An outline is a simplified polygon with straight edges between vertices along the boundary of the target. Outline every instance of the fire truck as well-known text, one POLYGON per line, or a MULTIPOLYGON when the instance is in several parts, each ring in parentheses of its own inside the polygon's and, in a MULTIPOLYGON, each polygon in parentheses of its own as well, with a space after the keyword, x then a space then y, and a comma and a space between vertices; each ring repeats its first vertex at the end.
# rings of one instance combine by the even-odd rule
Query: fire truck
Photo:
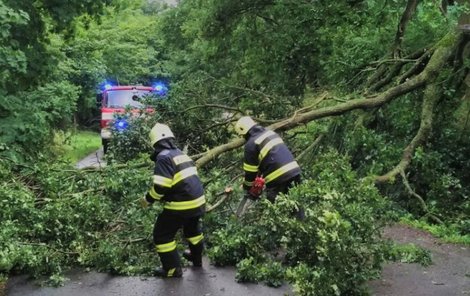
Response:
MULTIPOLYGON (((117 130, 121 131, 127 129, 129 125, 128 119, 124 118, 116 119, 114 115, 126 113, 125 111, 130 109, 133 116, 137 116, 145 106, 141 101, 145 96, 162 97, 166 96, 168 88, 164 83, 158 83, 151 87, 149 86, 134 85, 116 86, 109 84, 105 84, 100 92, 97 94, 96 99, 97 104, 100 108, 101 118, 100 122, 102 143, 104 153, 107 153, 108 148, 112 133, 111 131, 113 127, 117 130)), ((150 107, 147 111, 154 111, 150 107)))

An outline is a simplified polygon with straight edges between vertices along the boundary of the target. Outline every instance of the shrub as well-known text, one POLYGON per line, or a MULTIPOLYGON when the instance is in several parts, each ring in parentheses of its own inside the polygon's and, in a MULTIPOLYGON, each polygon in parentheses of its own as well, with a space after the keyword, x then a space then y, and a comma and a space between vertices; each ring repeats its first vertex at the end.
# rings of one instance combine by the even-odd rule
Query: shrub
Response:
POLYGON ((208 252, 211 259, 217 264, 237 264, 238 271, 237 278, 241 281, 267 282, 273 277, 271 272, 260 272, 265 268, 277 268, 272 264, 282 257, 286 270, 281 279, 275 279, 276 283, 286 280, 293 284, 295 291, 302 295, 342 295, 359 294, 363 292, 362 284, 380 272, 380 264, 383 260, 384 245, 381 239, 380 231, 388 217, 389 204, 378 192, 372 182, 358 179, 348 164, 348 159, 340 156, 335 152, 329 152, 318 159, 315 165, 303 169, 311 172, 312 177, 290 191, 288 195, 279 195, 274 205, 266 200, 260 200, 241 220, 229 219, 226 226, 216 231, 210 238, 211 247, 208 252), (300 221, 293 215, 300 207, 305 208, 306 220, 300 221))

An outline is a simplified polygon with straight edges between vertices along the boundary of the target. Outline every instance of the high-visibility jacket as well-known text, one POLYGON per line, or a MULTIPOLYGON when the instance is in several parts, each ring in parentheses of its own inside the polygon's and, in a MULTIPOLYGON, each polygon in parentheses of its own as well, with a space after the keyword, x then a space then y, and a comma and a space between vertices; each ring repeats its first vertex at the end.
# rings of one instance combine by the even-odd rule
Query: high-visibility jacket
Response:
POLYGON ((151 203, 158 201, 163 201, 165 210, 172 211, 186 217, 198 216, 203 214, 205 210, 205 199, 202 184, 197 174, 197 170, 192 160, 179 149, 164 149, 156 156, 153 180, 153 184, 146 196, 146 200, 151 203))
POLYGON ((244 189, 249 190, 252 185, 254 180, 257 175, 263 175, 267 187, 272 187, 285 182, 300 174, 301 170, 290 151, 278 134, 259 125, 254 125, 249 131, 245 137, 246 139, 243 168, 245 172, 244 189))

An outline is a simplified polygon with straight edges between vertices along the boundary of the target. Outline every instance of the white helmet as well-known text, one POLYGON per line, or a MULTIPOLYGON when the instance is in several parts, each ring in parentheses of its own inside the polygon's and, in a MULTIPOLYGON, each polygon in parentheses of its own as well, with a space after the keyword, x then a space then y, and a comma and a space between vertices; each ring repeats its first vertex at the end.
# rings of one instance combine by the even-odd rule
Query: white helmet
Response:
POLYGON ((163 124, 157 123, 151 130, 149 134, 150 142, 152 146, 159 141, 163 139, 170 138, 174 138, 174 135, 168 126, 163 124))
POLYGON ((256 122, 249 116, 243 116, 245 117, 241 117, 236 123, 235 126, 235 130, 237 134, 241 135, 245 135, 252 127, 256 125, 256 122))

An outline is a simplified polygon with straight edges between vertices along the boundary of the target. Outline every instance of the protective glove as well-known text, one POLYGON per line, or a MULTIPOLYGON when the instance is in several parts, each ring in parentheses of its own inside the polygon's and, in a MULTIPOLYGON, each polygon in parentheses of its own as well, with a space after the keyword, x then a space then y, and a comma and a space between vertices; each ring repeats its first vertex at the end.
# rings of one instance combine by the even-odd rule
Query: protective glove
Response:
POLYGON ((149 206, 149 202, 147 201, 145 196, 143 197, 139 200, 139 201, 142 208, 147 208, 149 206))

